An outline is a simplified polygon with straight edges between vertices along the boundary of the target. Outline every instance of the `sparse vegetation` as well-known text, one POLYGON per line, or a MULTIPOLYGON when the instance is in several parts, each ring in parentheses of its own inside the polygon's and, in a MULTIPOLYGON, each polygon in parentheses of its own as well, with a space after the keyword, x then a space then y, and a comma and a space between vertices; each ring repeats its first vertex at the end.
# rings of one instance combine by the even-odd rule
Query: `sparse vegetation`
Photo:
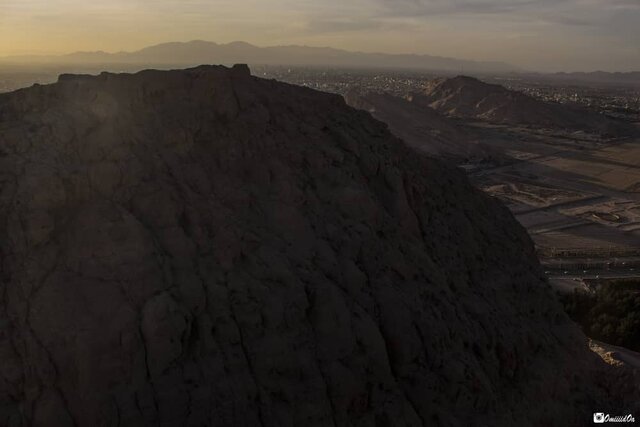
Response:
POLYGON ((561 298, 567 312, 572 319, 581 325, 585 333, 591 338, 630 349, 636 351, 640 351, 640 281, 623 281, 606 283, 600 286, 592 293, 576 291, 561 298))

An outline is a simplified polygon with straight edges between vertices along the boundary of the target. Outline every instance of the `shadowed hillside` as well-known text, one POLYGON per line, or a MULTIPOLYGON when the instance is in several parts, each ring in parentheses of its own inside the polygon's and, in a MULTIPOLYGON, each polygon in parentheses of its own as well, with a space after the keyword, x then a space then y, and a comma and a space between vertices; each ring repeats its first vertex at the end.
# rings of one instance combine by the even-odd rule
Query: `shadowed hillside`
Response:
POLYGON ((490 161, 499 163, 506 158, 503 154, 478 141, 479 136, 474 133, 472 129, 461 126, 429 106, 411 101, 407 99, 387 94, 370 92, 363 95, 355 93, 348 94, 345 98, 349 105, 369 112, 377 119, 389 125, 391 131, 409 144, 413 148, 446 161, 458 163, 490 161))
POLYGON ((0 95, 0 249, 3 289, 0 307, 0 424, 6 426, 323 426, 578 426, 596 409, 628 411, 627 401, 638 402, 631 382, 615 382, 622 371, 611 371, 587 348, 585 337, 563 312, 540 273, 532 243, 505 207, 471 187, 463 174, 410 150, 368 114, 346 106, 341 97, 252 77, 246 67, 201 67, 183 71, 146 71, 134 75, 62 76, 58 83, 0 95))

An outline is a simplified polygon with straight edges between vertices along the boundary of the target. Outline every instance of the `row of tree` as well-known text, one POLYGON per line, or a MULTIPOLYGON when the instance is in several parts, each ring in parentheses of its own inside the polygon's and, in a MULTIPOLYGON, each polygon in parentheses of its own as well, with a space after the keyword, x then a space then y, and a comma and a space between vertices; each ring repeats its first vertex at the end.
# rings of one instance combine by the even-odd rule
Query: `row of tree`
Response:
POLYGON ((622 281, 618 282, 609 282, 597 287, 594 292, 575 291, 561 297, 563 303, 567 312, 572 319, 581 325, 586 335, 593 339, 620 346, 636 351, 640 351, 640 281, 622 281))

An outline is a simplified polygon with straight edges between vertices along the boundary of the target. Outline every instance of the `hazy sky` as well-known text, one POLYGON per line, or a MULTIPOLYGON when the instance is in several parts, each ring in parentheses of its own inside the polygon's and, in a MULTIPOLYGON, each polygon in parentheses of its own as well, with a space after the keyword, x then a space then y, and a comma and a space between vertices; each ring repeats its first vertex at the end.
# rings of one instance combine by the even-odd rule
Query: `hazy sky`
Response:
POLYGON ((242 40, 258 45, 301 44, 336 47, 352 50, 431 54, 469 59, 506 61, 532 70, 640 70, 640 0, 296 0, 182 0, 111 0, 107 2, 71 0, 0 0, 0 56, 28 53, 64 53, 80 50, 133 50, 162 42, 201 39, 219 42, 242 40))

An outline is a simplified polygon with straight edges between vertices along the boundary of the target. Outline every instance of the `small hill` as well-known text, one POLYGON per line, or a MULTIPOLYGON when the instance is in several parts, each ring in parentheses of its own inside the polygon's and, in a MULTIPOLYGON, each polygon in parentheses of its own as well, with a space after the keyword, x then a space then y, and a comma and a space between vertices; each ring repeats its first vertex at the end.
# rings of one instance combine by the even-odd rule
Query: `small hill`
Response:
POLYGON ((496 123, 533 126, 559 130, 580 131, 607 136, 625 136, 634 134, 638 130, 625 123, 585 109, 580 107, 541 101, 519 92, 512 91, 498 85, 485 83, 472 77, 460 76, 453 78, 437 79, 428 83, 423 92, 412 95, 412 102, 429 106, 449 116, 480 120, 496 123))
POLYGON ((412 147, 435 157, 457 164, 461 163, 485 161, 500 162, 504 160, 504 156, 491 148, 478 142, 478 137, 469 129, 459 125, 427 105, 412 102, 404 98, 382 93, 374 93, 358 94, 354 92, 344 97, 349 105, 369 112, 377 119, 388 124, 392 133, 400 137, 412 147))

